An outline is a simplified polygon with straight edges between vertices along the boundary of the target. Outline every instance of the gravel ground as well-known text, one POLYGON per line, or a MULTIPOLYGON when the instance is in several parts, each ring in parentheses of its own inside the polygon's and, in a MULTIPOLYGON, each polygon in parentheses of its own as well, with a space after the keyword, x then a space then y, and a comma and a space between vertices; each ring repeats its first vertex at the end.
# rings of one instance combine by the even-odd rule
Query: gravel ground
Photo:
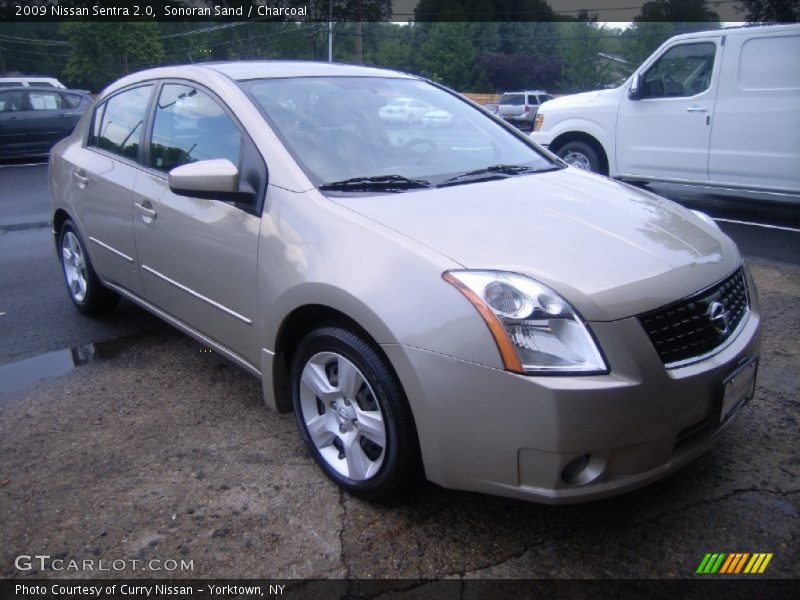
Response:
POLYGON ((45 554, 69 560, 192 560, 192 571, 142 571, 129 568, 112 574, 119 577, 357 578, 692 577, 705 552, 774 552, 767 574, 775 578, 800 576, 800 548, 798 420, 800 369, 800 267, 772 262, 751 261, 767 322, 756 397, 713 449, 677 473, 642 490, 588 505, 551 507, 424 486, 401 501, 384 505, 371 505, 339 492, 318 470, 303 447, 292 415, 278 415, 262 408, 259 381, 169 327, 123 342, 97 361, 3 398, 0 392, 0 577, 98 577, 98 572, 17 571, 13 560, 20 554, 45 554))

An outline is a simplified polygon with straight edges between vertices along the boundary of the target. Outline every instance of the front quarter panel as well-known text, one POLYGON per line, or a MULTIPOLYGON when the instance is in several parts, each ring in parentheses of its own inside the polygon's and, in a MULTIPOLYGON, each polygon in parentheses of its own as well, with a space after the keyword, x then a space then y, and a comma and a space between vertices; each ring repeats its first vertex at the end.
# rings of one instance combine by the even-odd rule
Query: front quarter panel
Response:
POLYGON ((462 266, 413 240, 359 215, 316 191, 296 193, 270 186, 262 225, 259 255, 259 300, 263 316, 263 337, 266 351, 274 352, 278 331, 285 317, 298 308, 314 304, 327 306, 343 313, 363 327, 378 344, 403 344, 502 369, 500 355, 486 326, 473 306, 454 288, 441 278, 442 272, 462 266))

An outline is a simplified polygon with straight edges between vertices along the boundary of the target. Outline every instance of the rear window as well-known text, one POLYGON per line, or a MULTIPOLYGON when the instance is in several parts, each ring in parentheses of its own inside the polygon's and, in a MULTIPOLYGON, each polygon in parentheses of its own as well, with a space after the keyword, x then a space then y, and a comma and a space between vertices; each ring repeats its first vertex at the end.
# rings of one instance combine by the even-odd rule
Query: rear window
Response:
POLYGON ((149 85, 130 89, 113 96, 97 109, 94 118, 93 132, 88 144, 119 155, 136 159, 145 116, 153 86, 149 85))
POLYGON ((742 48, 739 72, 739 84, 742 89, 759 90, 800 89, 800 36, 790 36, 763 38, 756 38, 746 41, 742 48))
POLYGON ((499 103, 507 105, 524 105, 524 96, 521 94, 504 94, 500 99, 499 103))
POLYGON ((69 108, 76 108, 80 105, 82 97, 77 94, 63 94, 62 97, 64 101, 69 108))

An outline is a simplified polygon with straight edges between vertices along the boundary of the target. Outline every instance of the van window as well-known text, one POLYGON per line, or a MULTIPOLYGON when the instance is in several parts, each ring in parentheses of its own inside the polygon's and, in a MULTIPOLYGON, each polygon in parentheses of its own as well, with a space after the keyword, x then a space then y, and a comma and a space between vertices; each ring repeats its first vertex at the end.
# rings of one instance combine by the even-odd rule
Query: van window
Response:
POLYGON ((701 42, 674 46, 668 50, 649 68, 644 77, 642 98, 683 97, 692 96, 707 90, 710 84, 714 62, 716 45, 711 42, 701 42))
POLYGON ((45 81, 29 81, 29 86, 34 87, 38 87, 55 88, 55 87, 52 83, 45 81))
POLYGON ((20 81, 0 81, 0 87, 14 87, 23 86, 23 83, 20 81))
POLYGON ((143 125, 153 85, 148 85, 128 90, 111 97, 104 105, 105 109, 96 111, 93 135, 89 144, 116 154, 130 158, 136 159, 143 125))
POLYGON ((739 69, 739 84, 742 89, 758 90, 800 89, 800 36, 788 36, 750 39, 743 44, 739 69))

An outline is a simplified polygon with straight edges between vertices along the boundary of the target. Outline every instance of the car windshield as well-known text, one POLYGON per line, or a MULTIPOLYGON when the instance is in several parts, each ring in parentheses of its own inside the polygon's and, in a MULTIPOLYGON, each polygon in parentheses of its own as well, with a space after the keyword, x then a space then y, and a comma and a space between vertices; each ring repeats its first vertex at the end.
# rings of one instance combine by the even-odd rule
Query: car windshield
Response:
POLYGON ((339 191, 366 192, 382 186, 399 191, 431 186, 513 176, 554 169, 558 166, 482 110, 431 84, 413 79, 360 77, 307 77, 251 80, 240 84, 251 96, 301 166, 316 184, 327 189, 335 189, 332 184, 345 184, 339 191), (406 107, 402 112, 394 109, 399 105, 406 107))

